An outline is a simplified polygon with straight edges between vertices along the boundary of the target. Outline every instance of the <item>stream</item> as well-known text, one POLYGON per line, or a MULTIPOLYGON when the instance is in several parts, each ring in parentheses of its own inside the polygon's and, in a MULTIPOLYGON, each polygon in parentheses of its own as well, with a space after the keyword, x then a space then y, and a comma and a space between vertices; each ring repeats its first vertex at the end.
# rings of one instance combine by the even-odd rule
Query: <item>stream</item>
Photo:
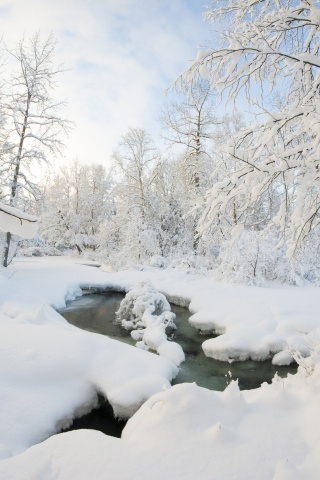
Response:
MULTIPOLYGON (((276 372, 283 378, 289 373, 296 373, 297 365, 293 365, 280 367, 272 365, 271 361, 259 362, 255 361, 235 362, 231 364, 209 358, 204 355, 201 345, 207 337, 211 339, 212 335, 202 335, 188 323, 190 313, 188 309, 171 304, 171 309, 176 315, 175 323, 177 328, 168 338, 180 344, 185 353, 186 359, 181 365, 179 373, 172 383, 176 384, 188 382, 196 382, 199 386, 214 390, 223 391, 230 381, 230 374, 232 379, 238 379, 240 389, 251 389, 259 387, 263 382, 271 382, 276 372)), ((129 332, 116 322, 115 314, 125 294, 114 292, 107 292, 98 294, 88 294, 67 303, 66 307, 59 312, 69 323, 88 331, 106 335, 112 338, 134 346, 136 342, 132 338, 129 332)), ((83 428, 97 429, 109 435, 119 437, 126 423, 114 419, 111 407, 103 398, 99 398, 99 407, 80 419, 75 419, 72 426, 68 430, 83 428)))

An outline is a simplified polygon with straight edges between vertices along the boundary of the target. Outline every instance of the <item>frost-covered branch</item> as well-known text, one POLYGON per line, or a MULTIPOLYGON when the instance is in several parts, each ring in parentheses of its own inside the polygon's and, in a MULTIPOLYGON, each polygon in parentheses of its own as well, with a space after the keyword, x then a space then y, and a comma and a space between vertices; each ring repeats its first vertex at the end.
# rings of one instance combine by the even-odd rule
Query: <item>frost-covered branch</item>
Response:
POLYGON ((234 219, 233 225, 237 232, 239 222, 249 229, 257 224, 256 217, 260 215, 261 219, 269 218, 268 224, 261 220, 261 228, 275 226, 288 248, 288 254, 291 259, 307 237, 319 225, 320 191, 319 162, 320 146, 320 68, 320 13, 318 1, 301 2, 293 0, 264 0, 257 2, 242 0, 226 0, 212 3, 206 15, 208 20, 214 24, 220 35, 220 45, 200 52, 196 60, 177 82, 183 89, 190 90, 199 77, 205 77, 211 84, 212 88, 236 102, 242 92, 255 109, 260 109, 262 120, 242 129, 220 148, 220 154, 229 157, 234 162, 232 172, 226 168, 214 173, 219 179, 208 193, 202 206, 202 214, 198 228, 200 235, 205 235, 221 215, 227 219, 234 219), (283 90, 282 101, 275 105, 277 109, 270 109, 270 93, 283 90), (238 215, 236 219, 233 211, 237 204, 238 215), (268 201, 271 196, 274 200, 271 205, 268 201))

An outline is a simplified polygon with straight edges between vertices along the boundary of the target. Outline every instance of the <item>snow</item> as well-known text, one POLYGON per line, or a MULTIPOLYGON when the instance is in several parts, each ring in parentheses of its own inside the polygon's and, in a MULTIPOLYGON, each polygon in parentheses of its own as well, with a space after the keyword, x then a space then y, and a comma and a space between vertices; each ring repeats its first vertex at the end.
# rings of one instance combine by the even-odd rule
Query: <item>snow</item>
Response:
POLYGON ((210 71, 206 65, 204 64, 202 64, 199 69, 200 74, 203 78, 207 79, 210 75, 210 71))
POLYGON ((317 289, 290 287, 269 288, 243 287, 219 284, 207 278, 168 269, 108 273, 95 268, 73 264, 68 258, 15 260, 9 269, 0 271, 0 383, 1 387, 0 454, 0 479, 14 480, 113 478, 118 479, 200 479, 275 480, 317 480, 320 466, 320 419, 318 414, 320 398, 320 332, 318 314, 320 301, 317 289), (130 291, 139 283, 149 281, 160 292, 189 307, 193 313, 192 322, 197 328, 225 332, 219 337, 209 340, 209 353, 222 355, 224 345, 227 349, 226 358, 231 361, 235 354, 265 356, 267 352, 278 353, 274 363, 285 362, 290 352, 300 364, 298 374, 284 379, 276 377, 271 385, 263 384, 259 389, 241 392, 233 380, 224 392, 209 391, 194 384, 181 384, 170 388, 169 382, 178 369, 167 359, 96 334, 82 331, 68 324, 52 307, 63 306, 66 299, 81 293, 81 287, 89 287, 130 291), (95 404, 97 391, 105 395, 118 415, 131 416, 120 440, 97 432, 81 430, 57 435, 42 441, 71 420, 74 415, 90 409, 95 404), (281 343, 291 340, 295 350, 281 343))
POLYGON ((318 314, 320 307, 319 289, 312 287, 275 286, 269 287, 253 287, 218 283, 210 278, 197 275, 188 275, 173 269, 158 270, 145 268, 145 271, 127 271, 108 274, 108 280, 112 278, 118 288, 128 291, 139 282, 150 281, 156 289, 163 293, 171 301, 183 306, 188 306, 193 315, 188 319, 191 325, 201 331, 208 333, 213 332, 220 336, 204 341, 203 348, 206 355, 219 360, 226 361, 245 360, 250 358, 256 360, 264 360, 273 356, 280 351, 285 351, 290 347, 301 352, 305 356, 310 353, 308 333, 320 326, 320 318, 318 314))
POLYGON ((122 301, 117 314, 123 327, 128 330, 133 330, 131 333, 132 338, 138 341, 137 346, 144 349, 151 349, 157 352, 161 356, 166 357, 178 366, 185 360, 185 356, 181 346, 174 342, 167 341, 166 328, 176 328, 173 322, 175 315, 171 312, 171 308, 165 296, 156 290, 154 288, 150 282, 142 282, 130 290, 122 301), (127 320, 123 316, 131 318, 127 320))
MULTIPOLYGON (((156 392, 170 386, 169 381, 176 375, 178 370, 170 361, 97 334, 86 332, 70 325, 46 303, 39 296, 36 288, 37 282, 46 282, 46 277, 41 276, 41 269, 28 270, 29 277, 26 282, 26 271, 21 270, 19 279, 18 272, 9 278, 0 275, 0 335, 1 341, 0 358, 1 410, 2 414, 0 422, 0 443, 5 447, 1 451, 3 456, 5 452, 18 453, 58 431, 61 427, 69 424, 74 416, 93 408, 98 392, 104 395, 112 405, 115 415, 122 417, 130 417, 147 398, 156 392)), ((43 269, 51 279, 47 288, 51 288, 51 304, 58 300, 53 292, 59 281, 58 275, 54 280, 54 269, 43 269)), ((71 266, 69 276, 77 277, 77 269, 84 275, 96 270, 89 267, 71 266)), ((71 294, 66 287, 64 296, 71 294)), ((75 286, 72 294, 76 293, 78 287, 75 286)))
POLYGON ((198 387, 194 384, 182 384, 156 394, 148 400, 129 421, 123 432, 121 439, 111 438, 98 432, 81 430, 58 435, 32 447, 22 455, 0 462, 0 475, 3 480, 11 478, 24 480, 28 471, 28 479, 33 480, 42 478, 65 480, 75 478, 80 480, 110 478, 119 480, 149 478, 156 480, 181 478, 191 480, 196 478, 221 480, 228 479, 246 480, 250 479, 269 480, 317 480, 320 464, 318 452, 320 444, 319 395, 319 371, 308 377, 301 372, 298 376, 284 380, 276 378, 271 386, 265 384, 258 390, 240 392, 236 382, 232 382, 224 392, 214 392, 198 387))
POLYGON ((309 352, 309 341, 307 335, 320 326, 320 298, 318 288, 285 286, 259 287, 243 286, 219 283, 210 278, 185 273, 175 269, 163 269, 147 268, 137 271, 104 272, 98 269, 75 265, 64 257, 44 259, 39 258, 15 260, 15 272, 11 278, 26 291, 37 291, 42 300, 56 308, 65 307, 65 299, 71 299, 81 294, 81 285, 128 292, 142 282, 151 282, 153 287, 166 296, 168 300, 182 306, 188 306, 193 315, 189 318, 190 325, 206 333, 214 332, 220 336, 205 341, 203 347, 206 355, 224 361, 244 360, 249 358, 263 360, 291 347, 300 351, 305 357, 309 352))
POLYGON ((0 230, 6 232, 10 232, 25 238, 32 238, 36 235, 38 226, 37 223, 37 217, 28 214, 18 209, 4 204, 0 202, 0 230))
POLYGON ((286 365, 290 365, 294 360, 293 356, 290 352, 286 352, 282 351, 274 355, 272 362, 275 365, 280 365, 278 366, 286 365))

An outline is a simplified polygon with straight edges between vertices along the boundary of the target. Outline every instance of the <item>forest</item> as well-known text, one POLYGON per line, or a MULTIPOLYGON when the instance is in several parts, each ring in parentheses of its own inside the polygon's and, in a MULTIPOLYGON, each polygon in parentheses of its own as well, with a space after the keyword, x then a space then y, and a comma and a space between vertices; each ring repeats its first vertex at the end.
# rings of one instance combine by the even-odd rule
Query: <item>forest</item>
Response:
POLYGON ((254 2, 236 2, 209 9, 205 15, 221 36, 217 45, 199 52, 193 64, 169 88, 158 118, 162 127, 161 139, 154 139, 143 126, 133 126, 124 132, 112 157, 112 167, 108 171, 102 163, 70 161, 58 170, 54 168, 54 159, 62 154, 69 130, 77 127, 63 117, 63 102, 54 99, 55 78, 64 73, 54 63, 55 38, 51 35, 45 40, 38 33, 29 40, 23 39, 8 54, 12 59, 12 70, 3 83, 1 93, 1 185, 0 202, 39 217, 39 229, 36 239, 25 241, 18 237, 2 237, 3 265, 9 264, 15 254, 30 256, 76 252, 85 258, 98 260, 116 270, 135 265, 178 268, 212 275, 219 280, 260 285, 270 281, 293 284, 318 283, 319 218, 318 127, 319 40, 318 7, 303 3, 285 7, 280 3, 268 1, 261 5, 254 2))

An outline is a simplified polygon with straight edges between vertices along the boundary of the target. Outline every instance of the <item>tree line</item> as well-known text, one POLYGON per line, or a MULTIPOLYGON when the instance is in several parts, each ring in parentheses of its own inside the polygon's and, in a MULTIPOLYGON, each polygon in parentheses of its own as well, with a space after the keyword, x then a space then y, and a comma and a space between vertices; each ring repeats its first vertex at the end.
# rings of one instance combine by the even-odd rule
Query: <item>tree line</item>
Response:
MULTIPOLYGON (((40 238, 36 241, 63 250, 69 248, 84 252, 118 268, 131 263, 180 266, 184 268, 214 270, 220 279, 255 283, 265 279, 297 282, 301 278, 318 283, 319 245, 319 31, 319 1, 302 2, 290 0, 265 0, 258 2, 243 0, 217 1, 207 8, 206 16, 219 34, 219 41, 210 48, 199 52, 193 64, 175 83, 175 100, 166 102, 161 113, 162 133, 168 147, 161 151, 144 128, 132 127, 122 137, 112 159, 114 167, 107 173, 102 165, 84 165, 74 161, 43 185, 32 185, 28 175, 22 176, 22 166, 35 161, 46 161, 47 151, 54 155, 60 150, 61 134, 71 126, 59 116, 30 116, 30 106, 38 108, 42 101, 51 106, 48 91, 53 77, 59 70, 52 69, 53 38, 45 43, 50 52, 39 64, 39 69, 47 61, 45 72, 33 77, 25 66, 16 78, 19 88, 25 88, 23 99, 15 103, 16 95, 11 94, 9 107, 3 102, 1 133, 1 169, 2 201, 35 212, 31 204, 37 188, 41 190, 41 200, 36 207, 40 212, 40 238), (250 116, 239 113, 247 107, 251 109, 250 116), (220 114, 226 104, 230 113, 220 114), (44 134, 31 136, 36 128, 44 134), (32 149, 24 147, 31 139, 32 149), (14 128, 7 128, 12 117, 14 128), (29 88, 39 80, 37 89, 29 88)), ((20 61, 27 51, 21 42, 13 55, 20 61)), ((39 54, 26 57, 37 62, 39 54)), ((32 43, 34 53, 40 44, 32 43)), ((52 103, 53 111, 59 106, 52 103)))

